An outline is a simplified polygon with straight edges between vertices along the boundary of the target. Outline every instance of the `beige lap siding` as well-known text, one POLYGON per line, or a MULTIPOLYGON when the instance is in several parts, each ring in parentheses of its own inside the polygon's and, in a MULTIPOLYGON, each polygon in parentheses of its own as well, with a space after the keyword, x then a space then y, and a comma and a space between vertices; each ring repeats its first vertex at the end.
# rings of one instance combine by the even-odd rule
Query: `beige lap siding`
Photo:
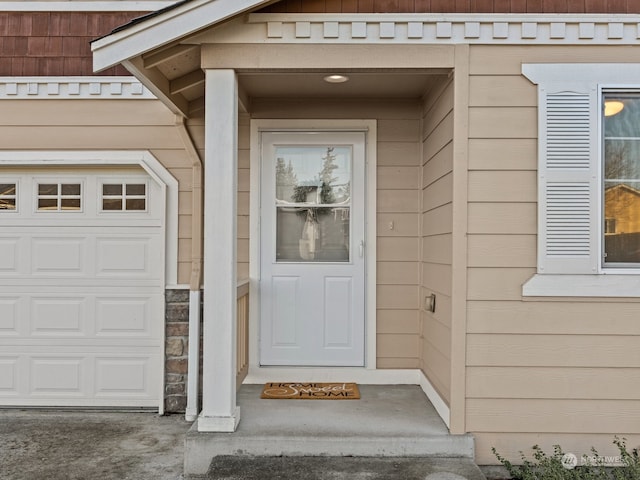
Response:
POLYGON ((422 329, 421 334, 421 369, 446 403, 450 402, 451 370, 451 345, 452 213, 453 149, 453 112, 454 90, 452 81, 446 81, 433 91, 424 104, 422 121, 421 218, 421 283, 420 300, 424 303, 424 297, 432 294, 436 294, 436 311, 432 313, 425 310, 422 304, 420 312, 422 329))
POLYGON ((490 450, 493 446, 512 459, 519 459, 519 450, 529 450, 532 445, 538 444, 550 452, 554 443, 575 454, 588 453, 592 445, 602 454, 617 454, 611 442, 615 434, 626 436, 633 447, 640 445, 640 352, 640 303, 635 300, 608 299, 604 302, 594 298, 566 299, 522 298, 522 286, 536 271, 537 195, 537 89, 520 74, 522 63, 575 62, 639 62, 640 56, 634 48, 598 47, 504 47, 472 46, 470 50, 469 165, 468 279, 467 364, 467 394, 466 427, 476 437, 476 461, 480 464, 497 463, 490 450))
POLYGON ((175 116, 157 100, 75 100, 1 100, 3 114, 0 118, 0 145, 6 150, 149 150, 170 172, 179 182, 179 226, 178 283, 188 284, 190 275, 191 169, 181 140, 175 126, 175 116))

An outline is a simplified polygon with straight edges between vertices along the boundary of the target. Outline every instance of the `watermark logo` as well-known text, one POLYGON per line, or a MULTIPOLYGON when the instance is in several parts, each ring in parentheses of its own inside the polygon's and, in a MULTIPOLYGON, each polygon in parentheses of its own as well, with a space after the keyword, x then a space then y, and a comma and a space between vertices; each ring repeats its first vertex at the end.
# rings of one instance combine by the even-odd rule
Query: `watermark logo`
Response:
MULTIPOLYGON (((625 466, 626 464, 621 456, 600 456, 592 455, 594 456, 583 455, 580 459, 580 464, 587 466, 592 466, 615 467, 625 466)), ((577 467, 579 463, 578 457, 572 453, 567 453, 562 456, 561 461, 563 467, 568 470, 571 470, 577 467)))
POLYGON ((561 459, 561 461, 562 465, 565 469, 570 470, 574 469, 578 464, 578 459, 576 455, 572 453, 565 453, 561 459))
POLYGON ((591 456, 583 455, 581 460, 583 465, 597 466, 612 467, 618 467, 627 466, 621 455, 613 456, 591 456))

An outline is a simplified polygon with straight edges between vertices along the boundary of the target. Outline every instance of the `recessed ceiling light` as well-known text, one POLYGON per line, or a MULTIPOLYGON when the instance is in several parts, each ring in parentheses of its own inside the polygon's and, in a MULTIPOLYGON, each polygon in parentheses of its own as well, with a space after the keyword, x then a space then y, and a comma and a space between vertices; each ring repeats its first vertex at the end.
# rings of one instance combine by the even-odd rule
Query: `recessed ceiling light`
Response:
POLYGON ((328 82, 329 83, 343 83, 348 81, 349 77, 343 75, 335 74, 324 77, 324 81, 328 82))
POLYGON ((613 116, 621 112, 624 108, 624 103, 620 101, 616 100, 605 100, 605 108, 604 115, 608 117, 609 116, 613 116))

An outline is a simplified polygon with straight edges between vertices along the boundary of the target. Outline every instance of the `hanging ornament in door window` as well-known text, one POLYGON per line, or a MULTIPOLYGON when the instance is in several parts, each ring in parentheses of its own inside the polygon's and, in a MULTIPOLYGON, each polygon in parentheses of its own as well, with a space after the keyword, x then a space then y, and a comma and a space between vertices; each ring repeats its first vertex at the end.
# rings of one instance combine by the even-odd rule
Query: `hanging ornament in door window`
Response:
POLYGON ((301 258, 308 261, 315 259, 316 249, 316 242, 320 237, 320 231, 319 226, 314 208, 308 208, 306 218, 302 233, 302 237, 299 241, 299 249, 301 258))

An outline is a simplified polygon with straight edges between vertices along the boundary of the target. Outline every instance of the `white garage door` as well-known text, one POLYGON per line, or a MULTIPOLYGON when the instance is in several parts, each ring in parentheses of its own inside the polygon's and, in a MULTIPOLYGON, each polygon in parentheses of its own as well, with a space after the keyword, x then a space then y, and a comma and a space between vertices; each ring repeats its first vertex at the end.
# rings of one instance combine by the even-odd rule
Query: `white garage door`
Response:
POLYGON ((0 174, 0 405, 41 406, 103 406, 157 407, 161 402, 164 311, 164 220, 165 190, 140 169, 107 170, 87 169, 62 170, 50 169, 17 170, 4 169, 0 174))

